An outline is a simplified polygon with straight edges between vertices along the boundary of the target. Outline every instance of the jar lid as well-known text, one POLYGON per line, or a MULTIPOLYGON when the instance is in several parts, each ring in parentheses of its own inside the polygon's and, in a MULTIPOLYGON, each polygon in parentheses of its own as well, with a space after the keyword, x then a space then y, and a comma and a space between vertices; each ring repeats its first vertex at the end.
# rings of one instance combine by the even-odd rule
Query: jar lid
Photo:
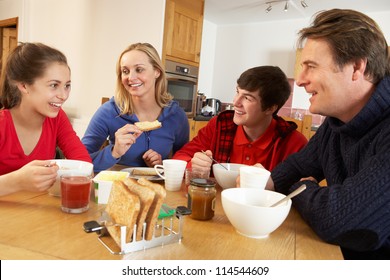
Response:
POLYGON ((202 187, 206 188, 215 187, 215 181, 210 179, 196 178, 190 180, 190 184, 195 186, 202 187))

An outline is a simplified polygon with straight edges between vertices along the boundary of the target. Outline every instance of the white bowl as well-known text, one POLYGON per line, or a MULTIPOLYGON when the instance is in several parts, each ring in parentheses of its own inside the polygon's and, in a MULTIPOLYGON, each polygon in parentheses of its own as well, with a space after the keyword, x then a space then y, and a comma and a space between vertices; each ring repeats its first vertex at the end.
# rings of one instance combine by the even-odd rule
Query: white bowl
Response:
POLYGON ((239 174, 240 167, 246 166, 248 166, 244 164, 228 163, 223 163, 221 164, 229 169, 227 170, 224 168, 219 164, 213 164, 212 169, 213 167, 213 173, 216 180, 219 186, 220 186, 224 189, 237 187, 236 186, 236 179, 239 174))
POLYGON ((61 196, 60 181, 60 176, 65 174, 86 175, 91 175, 92 177, 93 171, 93 164, 88 162, 77 160, 63 159, 61 160, 54 160, 59 167, 59 169, 57 173, 57 177, 56 181, 53 186, 49 189, 49 194, 53 195, 54 196, 61 196))
POLYGON ((268 207, 286 196, 280 193, 266 190, 262 190, 250 188, 230 188, 222 191, 221 195, 222 199, 222 205, 225 213, 230 222, 235 228, 237 232, 245 236, 253 238, 264 238, 277 229, 285 220, 290 210, 292 201, 291 199, 277 207, 268 207))

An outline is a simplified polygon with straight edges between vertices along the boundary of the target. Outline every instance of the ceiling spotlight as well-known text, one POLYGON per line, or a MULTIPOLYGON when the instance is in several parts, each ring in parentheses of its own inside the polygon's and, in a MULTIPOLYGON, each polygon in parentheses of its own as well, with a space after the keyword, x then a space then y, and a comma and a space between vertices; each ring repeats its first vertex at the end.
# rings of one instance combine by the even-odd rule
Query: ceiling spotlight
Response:
POLYGON ((284 9, 285 13, 286 12, 288 11, 289 5, 288 1, 286 1, 284 9))
POLYGON ((301 4, 303 8, 307 8, 308 7, 307 3, 303 0, 301 2, 301 4))
MULTIPOLYGON (((267 7, 265 10, 266 13, 268 13, 273 9, 272 4, 277 5, 277 4, 285 2, 284 8, 283 10, 287 13, 291 2, 293 6, 293 8, 297 8, 297 7, 294 1, 290 0, 269 0, 263 4, 267 5, 267 7)), ((307 8, 308 6, 305 0, 300 0, 300 2, 303 8, 307 8)))

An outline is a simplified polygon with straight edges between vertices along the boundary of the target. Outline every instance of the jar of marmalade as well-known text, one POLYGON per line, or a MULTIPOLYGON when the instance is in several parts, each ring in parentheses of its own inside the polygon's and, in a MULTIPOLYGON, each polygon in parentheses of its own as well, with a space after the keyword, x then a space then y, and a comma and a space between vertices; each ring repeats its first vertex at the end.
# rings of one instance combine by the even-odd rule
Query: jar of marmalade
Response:
POLYGON ((196 179, 191 179, 190 184, 188 191, 188 207, 192 212, 190 217, 197 220, 208 220, 214 217, 214 213, 216 196, 215 181, 208 179, 194 178, 196 179))

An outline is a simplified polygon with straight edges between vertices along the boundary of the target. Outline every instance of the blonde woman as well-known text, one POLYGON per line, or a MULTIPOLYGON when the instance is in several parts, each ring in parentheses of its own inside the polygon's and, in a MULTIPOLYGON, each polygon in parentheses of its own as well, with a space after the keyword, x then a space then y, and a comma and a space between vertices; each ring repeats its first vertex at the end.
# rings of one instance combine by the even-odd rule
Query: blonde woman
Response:
POLYGON ((188 141, 189 131, 188 120, 184 111, 172 97, 167 91, 167 84, 164 69, 158 54, 154 47, 147 43, 137 43, 131 45, 122 52, 117 63, 117 84, 115 96, 99 108, 93 117, 82 140, 93 160, 95 171, 100 171, 109 168, 115 164, 120 164, 130 166, 147 166, 151 167, 157 164, 161 164, 163 160, 179 149, 188 141), (139 121, 161 121, 162 128, 146 132, 141 131, 133 124, 139 121), (100 149, 107 137, 109 138, 109 145, 100 149))

